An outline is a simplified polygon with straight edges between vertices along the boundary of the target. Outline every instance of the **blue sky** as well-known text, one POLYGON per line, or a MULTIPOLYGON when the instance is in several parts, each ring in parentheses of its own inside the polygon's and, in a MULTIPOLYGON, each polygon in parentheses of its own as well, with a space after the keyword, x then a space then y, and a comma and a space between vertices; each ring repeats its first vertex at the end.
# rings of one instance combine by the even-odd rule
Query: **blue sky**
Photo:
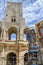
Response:
POLYGON ((1 21, 3 17, 4 17, 6 13, 6 9, 7 1, 14 2, 22 2, 23 4, 23 16, 25 19, 25 21, 26 25, 32 27, 33 26, 40 21, 43 20, 43 0, 0 0, 0 21, 1 21))

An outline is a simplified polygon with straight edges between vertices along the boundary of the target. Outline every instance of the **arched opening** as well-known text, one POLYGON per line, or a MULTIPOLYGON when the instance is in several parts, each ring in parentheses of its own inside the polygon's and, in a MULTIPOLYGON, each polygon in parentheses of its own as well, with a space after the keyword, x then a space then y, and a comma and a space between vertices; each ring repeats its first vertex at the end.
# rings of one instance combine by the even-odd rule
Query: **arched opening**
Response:
POLYGON ((26 42, 27 39, 27 33, 29 32, 29 28, 25 28, 24 30, 24 34, 23 37, 26 42))
POLYGON ((8 54, 7 57, 7 61, 6 65, 16 65, 16 54, 12 52, 8 54))
POLYGON ((10 37, 10 40, 16 40, 16 34, 14 33, 12 33, 10 37))
POLYGON ((27 52, 24 56, 24 65, 28 65, 28 54, 27 52))
POLYGON ((25 33, 23 37, 26 42, 27 38, 25 37, 27 37, 25 33))
POLYGON ((11 27, 8 31, 8 34, 9 40, 17 40, 17 29, 12 27, 12 29, 11 27))

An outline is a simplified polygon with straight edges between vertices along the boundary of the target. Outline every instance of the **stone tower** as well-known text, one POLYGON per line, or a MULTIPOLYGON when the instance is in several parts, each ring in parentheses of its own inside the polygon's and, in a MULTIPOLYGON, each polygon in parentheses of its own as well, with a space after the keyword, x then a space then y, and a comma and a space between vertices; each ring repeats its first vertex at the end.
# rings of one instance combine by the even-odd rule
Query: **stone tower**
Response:
POLYGON ((26 35, 29 30, 30 29, 26 26, 25 25, 25 19, 23 18, 22 11, 22 3, 12 2, 8 2, 7 5, 6 11, 6 15, 3 19, 1 23, 0 21, 0 65, 25 65, 25 64, 27 61, 26 56, 28 52, 28 41, 26 40, 24 40, 24 33, 26 35), (15 40, 11 40, 11 34, 13 34, 13 33, 16 35, 16 39, 15 40))

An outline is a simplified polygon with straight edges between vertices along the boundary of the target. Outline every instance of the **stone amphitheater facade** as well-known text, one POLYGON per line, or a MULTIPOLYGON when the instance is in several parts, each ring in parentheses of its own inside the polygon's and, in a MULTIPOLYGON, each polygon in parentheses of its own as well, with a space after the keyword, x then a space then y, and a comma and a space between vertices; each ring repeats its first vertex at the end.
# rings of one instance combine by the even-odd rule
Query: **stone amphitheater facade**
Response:
POLYGON ((25 26, 25 19, 23 18, 23 12, 22 12, 23 7, 22 7, 22 3, 17 3, 17 2, 9 2, 7 3, 7 7, 6 7, 6 14, 5 17, 2 19, 2 22, 0 22, 0 65, 24 65, 24 58, 26 54, 28 53, 28 41, 27 40, 26 41, 24 40, 23 35, 26 34, 29 31, 29 27, 25 26), (12 40, 10 38, 12 33, 15 33, 16 34, 16 40, 12 40), (13 60, 16 60, 13 62, 13 60), (11 58, 13 57, 14 59, 11 58), (10 62, 10 61, 12 61, 10 62), (11 63, 12 62, 12 63, 11 63))

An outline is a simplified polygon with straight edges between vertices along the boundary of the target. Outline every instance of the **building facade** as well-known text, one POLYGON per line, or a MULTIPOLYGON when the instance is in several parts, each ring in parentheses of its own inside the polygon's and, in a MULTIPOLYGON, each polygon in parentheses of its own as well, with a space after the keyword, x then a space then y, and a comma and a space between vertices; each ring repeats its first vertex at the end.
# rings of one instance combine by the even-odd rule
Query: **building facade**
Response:
POLYGON ((37 41, 39 41, 40 51, 41 55, 40 53, 41 57, 41 63, 43 63, 43 20, 41 21, 35 25, 36 27, 36 31, 37 37, 37 41))
MULTIPOLYGON (((28 41, 26 40, 24 40, 24 34, 26 37, 26 33, 30 30, 29 29, 26 25, 25 27, 25 19, 23 18, 22 11, 22 5, 23 4, 19 3, 14 2, 16 3, 12 2, 8 2, 7 5, 6 11, 6 15, 3 19, 1 23, 0 21, 0 65, 22 65, 26 64, 27 61, 26 56, 28 59, 27 55, 28 51, 28 41), (12 40, 11 37, 12 34, 15 34, 16 38, 15 36, 15 40, 12 40)), ((13 35, 13 37, 14 37, 14 36, 13 35)))
POLYGON ((41 45, 42 45, 41 47, 43 47, 43 26, 43 20, 38 23, 36 25, 37 36, 38 40, 42 43, 41 45))

